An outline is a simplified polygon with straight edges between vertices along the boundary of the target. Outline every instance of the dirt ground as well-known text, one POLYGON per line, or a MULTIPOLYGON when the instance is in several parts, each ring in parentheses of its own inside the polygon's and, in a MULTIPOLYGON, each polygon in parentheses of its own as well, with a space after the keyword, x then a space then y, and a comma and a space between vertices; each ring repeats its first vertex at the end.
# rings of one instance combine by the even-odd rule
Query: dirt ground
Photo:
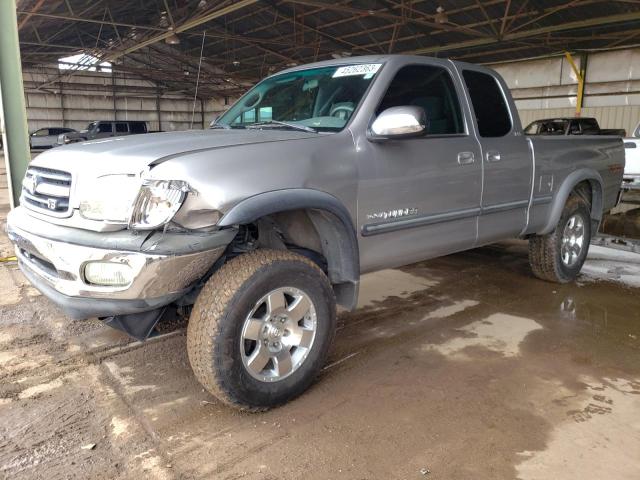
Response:
MULTIPOLYGON (((198 385, 188 365, 184 326, 167 326, 162 336, 141 345, 96 321, 70 321, 27 283, 14 262, 0 262, 0 477, 15 479, 302 479, 640 479, 640 255, 594 247, 579 282, 561 286, 538 281, 529 274, 525 243, 514 241, 366 276, 363 280, 361 306, 355 313, 343 313, 330 361, 313 387, 297 401, 263 414, 240 414, 219 404, 198 385)), ((7 212, 6 189, 0 189, 0 227, 7 212)), ((12 254, 4 234, 0 234, 0 257, 12 254)))

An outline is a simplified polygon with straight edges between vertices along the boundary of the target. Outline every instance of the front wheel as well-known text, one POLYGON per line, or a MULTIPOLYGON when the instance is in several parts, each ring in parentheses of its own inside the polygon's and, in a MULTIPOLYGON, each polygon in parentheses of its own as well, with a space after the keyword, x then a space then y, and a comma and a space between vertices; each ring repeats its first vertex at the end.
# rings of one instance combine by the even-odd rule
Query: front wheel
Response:
POLYGON ((529 239, 529 260, 534 275, 541 279, 558 283, 567 283, 575 279, 579 273, 586 259, 591 239, 591 227, 590 204, 581 196, 574 193, 568 199, 555 230, 549 234, 542 236, 535 236, 529 239))
POLYGON ((258 250, 237 257, 226 264, 211 277, 199 295, 190 318, 187 335, 188 356, 196 377, 209 392, 225 403, 243 410, 264 410, 295 398, 309 386, 324 363, 335 331, 336 317, 335 300, 331 286, 326 276, 313 262, 302 256, 286 251, 258 250))

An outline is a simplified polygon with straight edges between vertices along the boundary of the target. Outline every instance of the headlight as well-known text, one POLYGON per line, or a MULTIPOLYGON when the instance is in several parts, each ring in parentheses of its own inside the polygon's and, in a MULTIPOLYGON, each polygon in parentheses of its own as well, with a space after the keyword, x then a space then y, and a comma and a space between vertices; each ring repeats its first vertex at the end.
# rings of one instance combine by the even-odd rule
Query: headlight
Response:
POLYGON ((180 208, 189 189, 189 185, 185 181, 145 180, 136 199, 129 223, 130 227, 143 230, 150 229, 154 229, 169 222, 180 208))
POLYGON ((140 178, 136 175, 119 175, 108 175, 100 177, 94 182, 88 185, 79 206, 80 213, 84 218, 115 223, 122 223, 126 224, 129 220, 131 214, 131 210, 139 190, 140 184, 140 178))

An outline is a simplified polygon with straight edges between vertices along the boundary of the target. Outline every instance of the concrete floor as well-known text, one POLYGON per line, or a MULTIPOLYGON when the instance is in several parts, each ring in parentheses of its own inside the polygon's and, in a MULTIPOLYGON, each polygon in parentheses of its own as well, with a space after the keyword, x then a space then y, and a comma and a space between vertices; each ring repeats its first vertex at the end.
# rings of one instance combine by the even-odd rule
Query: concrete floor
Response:
MULTIPOLYGON (((342 314, 330 361, 313 387, 297 401, 263 414, 240 414, 217 403, 194 379, 187 360, 184 326, 165 326, 164 335, 141 345, 95 321, 71 322, 28 284, 14 263, 0 263, 0 478, 21 479, 45 478, 276 479, 555 479, 640 479, 640 259, 639 255, 594 247, 578 283, 561 286, 537 281, 529 273, 525 243, 512 241, 364 277, 360 310, 342 314)), ((4 234, 0 236, 0 257, 12 254, 4 234)), ((0 197, 2 219, 7 209, 0 197)))

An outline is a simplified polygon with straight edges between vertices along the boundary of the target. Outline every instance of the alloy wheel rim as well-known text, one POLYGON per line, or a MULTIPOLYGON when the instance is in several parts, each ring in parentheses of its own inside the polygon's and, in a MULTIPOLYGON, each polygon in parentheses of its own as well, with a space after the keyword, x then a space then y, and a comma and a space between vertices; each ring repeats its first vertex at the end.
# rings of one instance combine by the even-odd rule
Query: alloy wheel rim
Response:
POLYGON ((561 243, 561 257, 562 261, 566 266, 571 267, 577 263, 583 251, 585 242, 585 227, 583 218, 579 215, 575 214, 568 219, 563 232, 561 243))
POLYGON ((299 369, 306 359, 314 343, 317 330, 317 316, 315 307, 309 296, 301 290, 293 287, 281 287, 271 291, 258 300, 245 320, 240 337, 241 355, 244 367, 253 378, 265 382, 273 382, 283 380, 299 369))

